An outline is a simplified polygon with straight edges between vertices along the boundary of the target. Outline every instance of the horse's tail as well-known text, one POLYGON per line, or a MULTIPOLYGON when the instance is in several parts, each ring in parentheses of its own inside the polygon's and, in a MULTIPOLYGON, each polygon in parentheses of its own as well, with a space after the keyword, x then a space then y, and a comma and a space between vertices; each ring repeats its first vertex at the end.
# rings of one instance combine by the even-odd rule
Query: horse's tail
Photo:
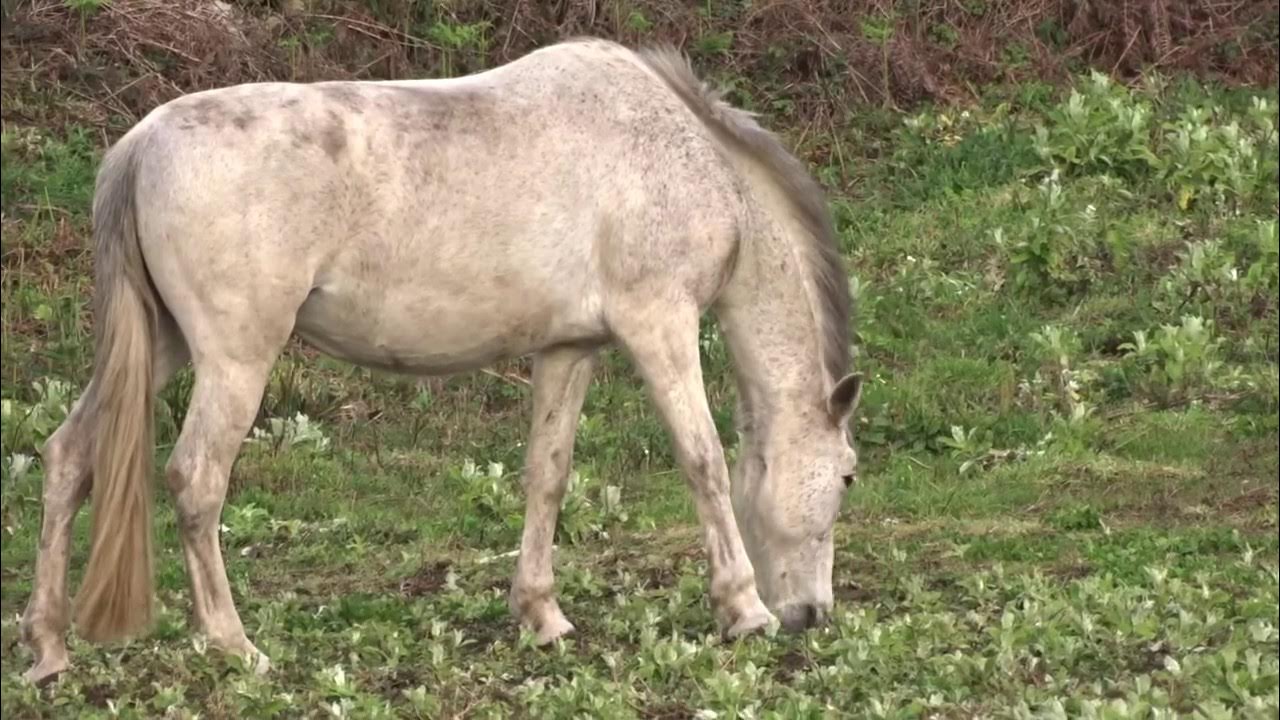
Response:
POLYGON ((152 618, 153 575, 151 513, 151 490, 153 463, 153 351, 158 301, 145 264, 137 236, 135 186, 140 141, 137 132, 128 134, 107 153, 97 178, 93 210, 95 253, 95 362, 90 405, 95 427, 92 469, 92 526, 90 559, 76 602, 76 626, 83 637, 97 642, 119 639, 145 631, 152 618))
POLYGON ((824 362, 833 379, 839 379, 847 370, 850 363, 850 336, 849 320, 851 305, 848 276, 839 252, 836 233, 823 191, 801 162, 784 147, 773 134, 761 127, 750 113, 734 107, 720 99, 719 94, 698 79, 686 58, 676 50, 666 47, 640 50, 639 59, 678 96, 726 148, 762 169, 801 227, 801 248, 821 305, 819 315, 823 323, 824 362))

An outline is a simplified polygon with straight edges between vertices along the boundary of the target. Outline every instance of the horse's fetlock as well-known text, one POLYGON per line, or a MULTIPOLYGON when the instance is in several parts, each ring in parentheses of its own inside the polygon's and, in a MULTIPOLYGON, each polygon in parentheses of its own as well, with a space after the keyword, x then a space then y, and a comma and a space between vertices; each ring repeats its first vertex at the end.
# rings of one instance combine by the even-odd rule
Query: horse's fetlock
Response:
POLYGON ((51 637, 60 637, 66 632, 70 625, 70 610, 69 603, 47 603, 38 607, 28 607, 20 620, 19 627, 21 636, 26 643, 30 644, 51 637))
POLYGON ((546 582, 523 582, 517 579, 513 584, 509 595, 512 604, 520 609, 525 609, 541 602, 551 597, 553 589, 552 583, 546 582))

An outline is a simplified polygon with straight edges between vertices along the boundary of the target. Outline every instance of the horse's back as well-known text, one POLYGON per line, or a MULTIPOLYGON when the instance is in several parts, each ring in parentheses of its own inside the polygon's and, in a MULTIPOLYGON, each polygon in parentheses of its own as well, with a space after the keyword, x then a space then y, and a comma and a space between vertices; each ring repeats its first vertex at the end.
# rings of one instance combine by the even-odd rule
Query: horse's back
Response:
POLYGON ((740 183, 708 132, 677 98, 621 47, 600 41, 555 45, 485 73, 449 80, 242 85, 183 97, 157 110, 140 125, 138 181, 139 240, 162 296, 180 317, 210 304, 245 312, 280 309, 296 314, 298 331, 329 352, 361 363, 422 372, 458 370, 564 342, 598 342, 608 337, 607 300, 618 293, 691 294, 705 305, 721 284, 744 216, 740 183))

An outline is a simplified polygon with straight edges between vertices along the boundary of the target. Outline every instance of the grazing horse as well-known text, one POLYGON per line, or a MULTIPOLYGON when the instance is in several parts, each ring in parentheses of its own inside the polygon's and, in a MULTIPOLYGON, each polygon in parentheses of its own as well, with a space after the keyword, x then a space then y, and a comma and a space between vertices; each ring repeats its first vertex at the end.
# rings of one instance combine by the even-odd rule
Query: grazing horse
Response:
POLYGON ((413 81, 248 84, 190 94, 153 110, 107 152, 97 178, 93 210, 95 254, 95 364, 91 381, 68 417, 45 444, 44 512, 33 586, 21 627, 35 660, 27 679, 40 682, 69 667, 65 636, 73 618, 66 577, 73 516, 92 494, 91 554, 73 614, 78 631, 90 641, 121 639, 146 630, 153 611, 151 504, 154 395, 188 362, 196 376, 190 406, 164 475, 176 508, 196 627, 218 648, 269 666, 247 636, 232 598, 219 545, 219 521, 233 461, 256 416, 272 367, 293 332, 332 357, 374 368, 419 375, 458 373, 510 358, 533 356, 533 419, 522 481, 528 503, 509 605, 521 623, 545 644, 573 630, 554 597, 551 543, 569 472, 577 422, 599 349, 614 342, 631 357, 664 423, 696 505, 709 563, 709 592, 719 628, 730 639, 777 622, 790 631, 821 623, 832 609, 833 527, 857 463, 848 427, 861 387, 850 366, 850 295, 830 216, 820 188, 771 133, 703 87, 682 55, 668 49, 633 51, 606 41, 585 38, 549 46, 503 66, 467 77, 413 81), (705 394, 699 355, 699 319, 709 309, 717 316, 735 366, 742 447, 732 483, 705 394))

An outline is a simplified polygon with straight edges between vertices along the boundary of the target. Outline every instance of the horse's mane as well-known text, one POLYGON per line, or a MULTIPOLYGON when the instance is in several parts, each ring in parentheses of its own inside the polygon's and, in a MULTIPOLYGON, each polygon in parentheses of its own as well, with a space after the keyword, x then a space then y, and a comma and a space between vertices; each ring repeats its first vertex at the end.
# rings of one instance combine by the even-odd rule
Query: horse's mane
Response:
POLYGON ((801 162, 790 153, 772 133, 760 127, 752 114, 734 107, 723 101, 717 92, 700 81, 683 55, 669 46, 642 49, 638 54, 643 63, 662 79, 721 140, 739 152, 753 159, 766 169, 786 198, 803 227, 801 256, 817 294, 815 313, 820 329, 823 364, 832 381, 837 381, 850 371, 851 360, 851 301, 847 274, 839 250, 833 222, 822 190, 801 162))

